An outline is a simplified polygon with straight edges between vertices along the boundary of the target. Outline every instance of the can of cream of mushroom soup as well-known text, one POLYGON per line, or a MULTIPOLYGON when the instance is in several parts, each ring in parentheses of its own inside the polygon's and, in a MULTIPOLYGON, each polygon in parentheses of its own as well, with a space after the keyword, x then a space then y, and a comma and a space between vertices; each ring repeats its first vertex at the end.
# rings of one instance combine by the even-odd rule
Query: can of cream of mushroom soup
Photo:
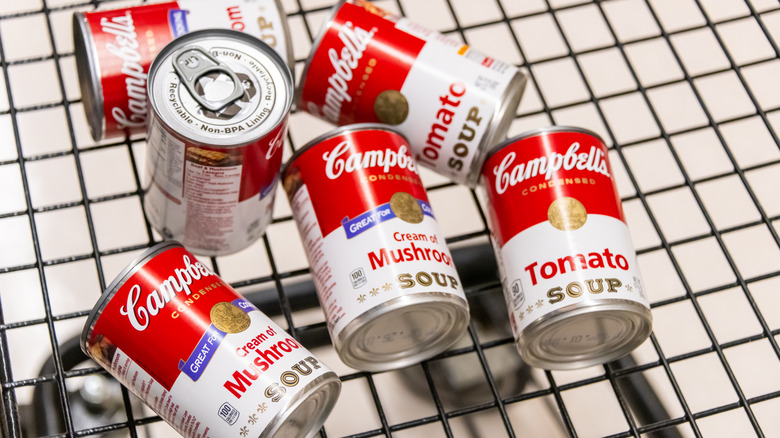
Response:
POLYGON ((148 106, 146 94, 147 74, 151 63, 158 52, 173 39, 192 31, 213 28, 231 29, 245 32, 260 39, 276 51, 292 70, 294 63, 291 41, 284 11, 279 0, 234 0, 229 2, 201 0, 180 0, 154 4, 146 4, 118 9, 74 13, 72 27, 77 70, 84 108, 91 135, 95 141, 127 135, 146 133, 148 106))
POLYGON ((401 135, 381 125, 361 124, 341 128, 312 141, 296 152, 282 171, 284 185, 305 250, 333 344, 344 363, 354 368, 370 371, 380 371, 404 367, 434 356, 449 347, 463 335, 469 320, 468 305, 447 245, 436 221, 407 142, 401 135))
POLYGON ((551 127, 521 135, 495 147, 489 154, 482 170, 482 185, 485 191, 490 229, 517 348, 528 365, 551 369, 573 369, 608 362, 633 350, 649 336, 652 324, 651 314, 604 142, 594 133, 579 128, 551 127))
POLYGON ((197 254, 214 255, 234 252, 247 246, 261 236, 270 221, 293 91, 291 74, 282 59, 260 40, 241 32, 213 29, 189 33, 172 42, 161 51, 150 68, 149 77, 150 120, 147 147, 145 209, 149 221, 164 237, 177 240, 197 254))
POLYGON ((82 349, 184 437, 309 437, 318 431, 337 401, 341 385, 338 376, 265 315, 176 242, 167 241, 151 247, 128 265, 108 287, 90 313, 81 336, 82 349))
POLYGON ((480 53, 459 42, 385 11, 364 0, 342 1, 335 6, 314 44, 306 64, 296 98, 297 107, 337 125, 380 122, 391 125, 409 140, 415 161, 465 185, 476 186, 484 156, 488 149, 503 139, 524 91, 526 76, 515 67, 480 53))

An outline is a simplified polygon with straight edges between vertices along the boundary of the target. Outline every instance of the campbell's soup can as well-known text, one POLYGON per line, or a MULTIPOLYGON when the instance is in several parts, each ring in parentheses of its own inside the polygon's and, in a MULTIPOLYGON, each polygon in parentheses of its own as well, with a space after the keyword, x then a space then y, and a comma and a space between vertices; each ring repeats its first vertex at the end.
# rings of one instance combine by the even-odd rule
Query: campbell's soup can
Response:
POLYGON ((604 142, 594 133, 579 128, 553 127, 521 135, 497 146, 489 153, 482 170, 482 185, 486 193, 490 229, 517 348, 528 365, 551 369, 572 369, 606 362, 624 355, 642 343, 651 333, 651 314, 604 142))
POLYGON ((365 1, 339 1, 316 39, 304 69, 296 100, 298 108, 338 125, 366 122, 390 124, 410 141, 414 158, 420 163, 460 183, 475 187, 486 151, 492 146, 504 139, 525 87, 526 76, 515 67, 480 53, 463 44, 395 15, 388 13, 365 1))
POLYGON ((264 314, 176 242, 167 241, 151 247, 129 264, 109 286, 90 313, 81 336, 82 349, 184 437, 310 437, 319 430, 336 402, 341 386, 338 376, 264 314))
POLYGON ((381 125, 361 124, 341 128, 312 141, 297 151, 283 169, 282 176, 295 221, 299 230, 334 347, 345 364, 360 370, 380 371, 404 367, 431 357, 445 350, 462 336, 469 322, 469 309, 453 260, 434 216, 407 141, 399 134, 381 125))
POLYGON ((247 246, 260 237, 270 222, 293 91, 291 73, 280 57, 261 41, 244 33, 228 30, 211 29, 193 32, 179 38, 162 50, 150 68, 149 77, 150 120, 147 142, 145 209, 149 221, 164 237, 180 241, 190 250, 199 254, 212 255, 231 253, 247 246))
POLYGON ((147 4, 119 9, 73 13, 73 36, 77 69, 83 104, 92 137, 95 141, 128 135, 145 133, 147 128, 148 103, 146 90, 149 67, 157 53, 172 40, 191 31, 214 28, 232 29, 245 32, 260 39, 277 51, 292 70, 294 63, 291 41, 285 14, 279 0, 235 0, 229 1, 180 0, 154 4, 147 4))

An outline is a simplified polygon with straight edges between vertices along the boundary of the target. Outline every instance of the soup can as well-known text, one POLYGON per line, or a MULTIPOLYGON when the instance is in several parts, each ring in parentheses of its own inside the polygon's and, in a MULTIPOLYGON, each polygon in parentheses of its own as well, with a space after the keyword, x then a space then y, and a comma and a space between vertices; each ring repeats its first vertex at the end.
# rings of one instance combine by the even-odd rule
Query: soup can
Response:
POLYGON ((291 73, 280 57, 261 41, 244 33, 229 30, 210 29, 190 33, 175 40, 159 53, 149 71, 150 122, 147 143, 145 210, 150 223, 166 238, 177 240, 194 253, 207 255, 227 254, 242 249, 260 237, 270 222, 293 92, 291 73))
POLYGON ((305 250, 320 302, 335 349, 345 364, 360 370, 380 371, 404 367, 434 356, 449 347, 462 336, 469 322, 469 309, 452 257, 434 216, 405 137, 381 125, 359 124, 340 128, 312 141, 297 151, 282 170, 284 185, 305 250))
POLYGON ((336 402, 341 386, 338 376, 264 314, 176 242, 166 241, 149 248, 125 268, 104 292, 89 315, 81 337, 82 349, 184 437, 231 436, 248 437, 310 437, 319 430, 336 402))
POLYGON ((482 170, 482 178, 492 239, 517 348, 528 365, 551 369, 573 369, 607 362, 626 354, 645 341, 651 332, 652 322, 650 309, 604 142, 597 134, 580 128, 551 127, 521 135, 496 146, 489 154, 482 170))
POLYGON ((296 99, 298 108, 338 125, 367 122, 388 124, 408 138, 416 161, 460 183, 475 187, 485 154, 490 147, 503 140, 524 91, 526 76, 515 67, 488 56, 401 17, 389 13, 363 0, 338 2, 315 41, 305 67, 296 99))
POLYGON ((146 4, 118 9, 74 13, 72 25, 76 63, 83 104, 91 135, 95 141, 129 135, 146 133, 147 125, 148 103, 146 90, 149 67, 157 53, 172 40, 191 31, 213 28, 231 29, 245 32, 262 40, 279 53, 292 70, 294 63, 291 42, 285 14, 279 0, 235 0, 230 2, 201 0, 179 0, 153 4, 146 4))

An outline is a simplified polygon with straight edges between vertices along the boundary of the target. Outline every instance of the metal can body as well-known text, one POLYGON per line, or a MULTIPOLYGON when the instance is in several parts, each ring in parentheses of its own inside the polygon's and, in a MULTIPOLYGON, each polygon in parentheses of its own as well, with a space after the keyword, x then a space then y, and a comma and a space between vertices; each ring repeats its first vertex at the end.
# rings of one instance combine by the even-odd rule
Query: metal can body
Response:
POLYGON ((242 297, 176 242, 167 241, 152 247, 127 266, 105 291, 88 317, 81 339, 82 349, 185 437, 259 436, 311 436, 320 428, 337 400, 341 382, 335 374, 270 319, 242 297))
POLYGON ((448 248, 435 219, 406 141, 402 136, 382 126, 365 124, 342 128, 313 141, 299 150, 285 166, 282 178, 303 243, 333 343, 342 360, 348 365, 361 370, 378 371, 404 367, 431 357, 446 349, 461 337, 469 321, 468 305, 448 248))
POLYGON ((489 57, 401 17, 392 15, 367 2, 358 1, 337 4, 315 43, 306 64, 296 100, 297 107, 337 125, 380 122, 391 125, 408 139, 418 162, 460 183, 475 187, 486 150, 503 139, 521 98, 526 82, 526 76, 515 67, 489 57))
POLYGON ((482 184, 486 193, 490 229, 517 347, 526 362, 531 365, 551 369, 577 368, 606 362, 626 354, 644 341, 651 331, 651 314, 643 287, 635 254, 603 141, 596 134, 576 128, 555 127, 530 133, 507 141, 490 152, 482 170, 482 184))
POLYGON ((136 6, 113 10, 75 13, 73 17, 73 33, 76 61, 84 108, 92 137, 95 141, 146 132, 148 105, 146 94, 147 72, 156 54, 172 40, 191 31, 213 28, 232 29, 245 32, 262 40, 278 52, 291 69, 294 65, 291 42, 285 14, 278 0, 237 0, 229 3, 204 0, 180 0, 171 2, 136 6))
POLYGON ((165 237, 181 241, 192 252, 210 255, 230 253, 245 247, 261 236, 270 222, 292 95, 292 79, 289 70, 277 55, 261 42, 240 32, 225 30, 206 30, 191 33, 181 37, 161 51, 150 69, 149 78, 150 120, 147 146, 145 210, 150 223, 165 237), (217 110, 206 109, 212 96, 223 97, 229 89, 233 91, 224 101, 234 100, 217 110), (191 72, 182 70, 174 64, 191 60, 199 66, 191 72))

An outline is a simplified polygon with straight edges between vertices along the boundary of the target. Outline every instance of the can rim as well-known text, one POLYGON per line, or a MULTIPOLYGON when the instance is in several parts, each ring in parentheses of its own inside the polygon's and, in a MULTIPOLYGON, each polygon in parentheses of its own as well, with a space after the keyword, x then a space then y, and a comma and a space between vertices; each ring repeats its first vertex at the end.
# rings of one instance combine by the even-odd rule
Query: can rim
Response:
POLYGON ((505 138, 516 111, 524 94, 525 88, 527 84, 527 75, 522 71, 518 69, 507 86, 499 101, 500 103, 498 109, 493 115, 486 131, 478 147, 477 152, 472 162, 471 168, 465 177, 465 184, 471 188, 475 188, 478 184, 481 173, 482 165, 486 161, 493 146, 499 143, 499 139, 505 138))
POLYGON ((279 429, 296 409, 308 400, 312 396, 318 394, 324 394, 323 408, 316 417, 313 417, 307 435, 320 429, 335 406, 335 404, 341 392, 342 383, 337 374, 332 370, 324 373, 310 382, 295 395, 279 412, 274 420, 268 424, 260 435, 260 438, 269 438, 276 435, 280 431, 279 429))
POLYGON ((560 308, 534 321, 515 337, 515 345, 526 363, 533 366, 551 370, 567 370, 583 368, 608 362, 624 355, 633 350, 646 340, 652 330, 652 314, 648 305, 636 301, 615 298, 608 301, 599 301, 583 302, 584 305, 574 304, 560 308), (539 330, 545 330, 558 323, 572 317, 587 315, 591 317, 608 312, 614 312, 621 317, 624 322, 631 321, 635 323, 635 330, 622 339, 622 343, 615 345, 605 353, 578 358, 557 356, 550 354, 543 354, 535 348, 540 345, 536 342, 529 342, 525 340, 529 337, 539 339, 539 330))
POLYGON ((296 108, 300 108, 303 91, 311 64, 314 56, 322 42, 322 40, 334 21, 336 16, 344 4, 348 2, 348 0, 339 0, 335 5, 330 8, 330 12, 326 21, 322 25, 318 33, 311 46, 309 54, 304 64, 299 85, 296 89, 294 97, 294 100, 296 108))
POLYGON ((309 141, 301 147, 297 149, 287 161, 282 166, 279 173, 283 177, 291 165, 295 161, 311 148, 320 143, 342 134, 359 131, 370 131, 374 130, 381 131, 386 131, 398 135, 403 138, 408 145, 409 141, 404 135, 391 126, 379 123, 370 122, 366 123, 359 123, 341 126, 333 129, 309 141))
POLYGON ((72 18, 72 34, 79 86, 81 93, 82 103, 93 140, 100 141, 105 131, 105 119, 102 113, 104 104, 102 91, 102 83, 99 70, 98 59, 94 52, 95 44, 94 37, 88 23, 85 12, 75 12, 72 18))
POLYGON ((571 132, 589 135, 598 139, 601 143, 606 145, 606 143, 602 137, 597 133, 586 128, 577 127, 565 125, 552 125, 547 127, 539 128, 521 133, 498 144, 488 151, 484 159, 481 170, 484 170, 484 166, 491 157, 500 150, 509 145, 522 140, 544 134, 563 132, 571 132))
POLYGON ((181 36, 165 46, 156 56, 149 69, 147 77, 147 93, 153 117, 171 133, 175 133, 179 137, 193 143, 202 144, 208 143, 209 147, 224 148, 233 148, 245 146, 254 142, 263 137, 281 125, 288 117, 292 107, 294 88, 291 70, 278 53, 260 39, 246 33, 228 29, 201 29, 181 36), (213 139, 205 140, 187 135, 169 124, 160 114, 158 102, 164 98, 152 93, 152 85, 157 77, 162 65, 173 52, 185 45, 190 44, 206 36, 210 37, 219 36, 229 39, 254 45, 262 52, 271 59, 272 63, 279 69, 286 85, 285 92, 285 107, 280 118, 262 130, 258 129, 253 136, 239 142, 231 142, 220 139, 213 139))
POLYGON ((169 249, 177 247, 184 248, 180 243, 172 240, 167 240, 158 243, 148 248, 129 263, 122 270, 106 288, 96 302, 89 314, 86 321, 81 334, 80 341, 82 350, 89 356, 87 343, 99 317, 108 303, 124 283, 146 264, 150 260, 157 255, 169 249))
POLYGON ((467 300, 451 293, 438 291, 432 291, 399 296, 382 303, 363 313, 346 325, 334 340, 334 345, 340 358, 346 365, 359 370, 374 372, 381 372, 398 369, 416 364, 435 356, 449 348, 459 340, 464 334, 469 322, 470 308, 467 300), (431 304, 437 311, 428 313, 429 318, 435 316, 442 317, 451 316, 452 324, 440 332, 438 336, 411 354, 405 353, 398 353, 372 360, 366 355, 359 355, 355 353, 361 350, 354 344, 356 335, 360 334, 366 325, 380 318, 411 307, 431 304))

